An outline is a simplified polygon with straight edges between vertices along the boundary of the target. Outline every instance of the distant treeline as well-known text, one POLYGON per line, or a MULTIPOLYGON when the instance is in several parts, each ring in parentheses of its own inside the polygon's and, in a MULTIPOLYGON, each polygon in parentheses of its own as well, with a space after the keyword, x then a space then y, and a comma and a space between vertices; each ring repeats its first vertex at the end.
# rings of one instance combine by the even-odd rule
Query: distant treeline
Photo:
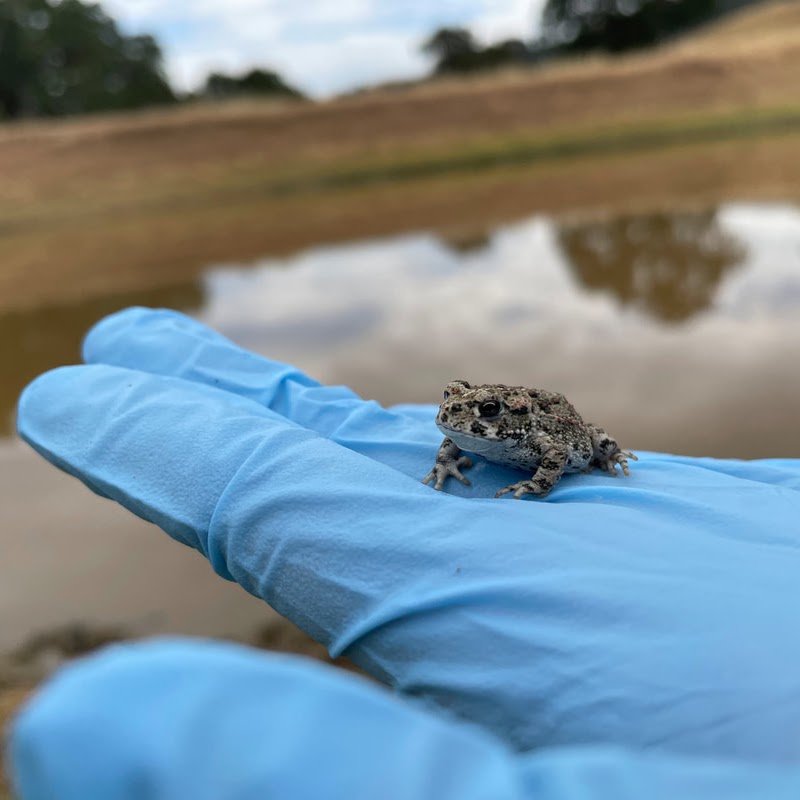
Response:
POLYGON ((548 0, 543 10, 539 37, 531 40, 511 39, 481 47, 469 31, 463 28, 441 28, 423 44, 423 50, 436 58, 435 73, 453 73, 477 71, 504 65, 537 63, 553 57, 573 53, 599 52, 618 53, 656 45, 745 6, 759 3, 765 0, 548 0))
POLYGON ((120 109, 175 101, 175 95, 162 70, 161 51, 152 36, 123 36, 113 21, 97 5, 88 5, 76 0, 1 0, 0 5, 0 116, 7 118, 68 114, 108 109, 120 109))
POLYGON ((199 94, 210 99, 223 99, 245 95, 269 95, 301 100, 303 96, 299 91, 288 85, 284 81, 277 73, 260 69, 254 69, 237 76, 232 76, 219 73, 212 73, 207 79, 204 87, 199 94))
MULTIPOLYGON (((162 51, 154 38, 148 35, 128 36, 122 33, 115 22, 99 5, 72 0, 0 0, 0 120, 36 116, 55 116, 104 110, 127 109, 172 103, 191 98, 180 97, 170 84, 164 72, 162 51)), ((219 99, 248 94, 263 94, 300 98, 300 93, 285 83, 276 73, 256 69, 237 76, 211 74, 201 89, 192 96, 219 99)))
MULTIPOLYGON (((99 5, 78 0, 0 0, 0 120, 31 116, 51 116, 173 103, 200 97, 214 100, 247 95, 264 95, 298 99, 303 96, 274 72, 257 68, 240 75, 210 74, 202 88, 188 97, 175 92, 165 75, 162 52, 156 40, 150 35, 127 36, 99 5)), ((435 60, 434 73, 468 72, 518 63, 534 64, 561 54, 591 51, 619 52, 656 44, 731 11, 764 0, 548 0, 543 11, 540 37, 533 39, 522 37, 481 46, 467 29, 443 28, 433 34, 422 46, 435 60)))
POLYGON ((547 0, 542 17, 542 35, 539 46, 574 52, 596 51, 621 52, 658 44, 713 20, 736 9, 764 1, 760 0, 547 0))

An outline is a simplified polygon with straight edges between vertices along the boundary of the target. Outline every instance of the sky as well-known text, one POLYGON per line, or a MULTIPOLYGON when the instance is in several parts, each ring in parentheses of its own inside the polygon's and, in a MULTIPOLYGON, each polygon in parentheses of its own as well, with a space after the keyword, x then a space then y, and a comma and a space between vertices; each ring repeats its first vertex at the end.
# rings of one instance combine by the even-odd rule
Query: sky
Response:
POLYGON ((430 71, 432 60, 420 52, 420 44, 433 32, 443 26, 468 27, 478 40, 486 43, 507 38, 529 38, 535 33, 544 0, 191 0, 102 0, 101 4, 127 34, 149 33, 155 36, 164 51, 167 72, 173 85, 182 91, 197 88, 211 71, 234 73, 256 66, 277 71, 286 81, 313 97, 322 98, 363 86, 389 81, 420 77, 430 71))

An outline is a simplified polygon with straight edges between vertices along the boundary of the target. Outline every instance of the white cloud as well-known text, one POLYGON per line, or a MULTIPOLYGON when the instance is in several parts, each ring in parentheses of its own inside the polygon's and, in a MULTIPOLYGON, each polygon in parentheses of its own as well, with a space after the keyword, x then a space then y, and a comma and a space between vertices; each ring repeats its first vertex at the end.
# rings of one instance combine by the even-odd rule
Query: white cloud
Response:
POLYGON ((128 30, 152 32, 162 45, 170 78, 181 89, 195 88, 211 70, 241 70, 256 66, 276 69, 290 82, 312 95, 323 96, 382 81, 415 77, 425 73, 431 64, 419 51, 420 41, 439 26, 456 24, 469 27, 484 41, 530 36, 544 0, 443 0, 432 5, 428 0, 405 0, 390 5, 379 0, 308 0, 301 4, 292 0, 195 0, 191 4, 181 0, 104 0, 104 8, 128 30))
POLYGON ((546 0, 509 0, 503 3, 492 2, 488 0, 485 4, 485 9, 475 21, 471 28, 478 38, 485 42, 499 41, 512 38, 530 39, 537 34, 540 16, 546 0))
POLYGON ((309 87, 316 95, 328 95, 357 86, 374 84, 390 80, 420 77, 427 72, 430 63, 419 52, 415 42, 390 34, 355 34, 335 42, 287 47, 280 59, 286 63, 286 74, 300 86, 309 87))
POLYGON ((185 90, 196 87, 210 71, 240 71, 256 64, 277 70, 289 83, 316 96, 325 97, 354 87, 398 79, 420 77, 427 72, 429 65, 413 44, 403 38, 386 34, 356 34, 337 41, 275 46, 266 51, 259 45, 247 47, 218 46, 187 50, 167 57, 167 66, 174 83, 185 90))

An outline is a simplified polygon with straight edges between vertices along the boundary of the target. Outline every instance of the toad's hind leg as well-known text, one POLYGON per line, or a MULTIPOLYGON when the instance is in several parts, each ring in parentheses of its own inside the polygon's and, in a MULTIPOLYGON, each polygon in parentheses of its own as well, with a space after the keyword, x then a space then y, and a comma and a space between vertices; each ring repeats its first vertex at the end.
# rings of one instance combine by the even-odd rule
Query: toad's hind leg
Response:
POLYGON ((615 439, 607 434, 602 428, 592 424, 587 424, 592 438, 593 452, 591 466, 596 466, 603 470, 611 472, 611 474, 616 475, 616 466, 618 463, 624 474, 629 475, 628 459, 639 460, 634 454, 621 449, 615 439))
POLYGON ((525 494, 533 494, 541 497, 549 493, 563 475, 566 466, 568 455, 568 449, 560 447, 552 447, 545 452, 537 470, 530 480, 522 481, 504 488, 497 492, 495 497, 500 497, 512 491, 515 499, 519 499, 525 494))

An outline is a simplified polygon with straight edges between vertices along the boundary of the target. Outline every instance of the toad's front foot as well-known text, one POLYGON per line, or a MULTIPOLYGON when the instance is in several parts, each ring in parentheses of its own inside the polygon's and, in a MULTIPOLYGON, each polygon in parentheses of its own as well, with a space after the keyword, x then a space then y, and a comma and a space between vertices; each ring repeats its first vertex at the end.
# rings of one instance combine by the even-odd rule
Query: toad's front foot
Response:
POLYGON ((463 467, 467 468, 472 466, 472 460, 465 456, 443 463, 437 462, 431 471, 422 481, 425 484, 429 484, 432 480, 435 481, 433 489, 441 490, 447 477, 454 477, 465 485, 470 485, 470 481, 461 473, 460 468, 463 467))
POLYGON ((433 489, 441 490, 447 477, 454 477, 466 486, 470 485, 470 481, 461 473, 460 467, 469 468, 474 464, 469 457, 460 455, 461 451, 452 440, 446 437, 437 454, 436 463, 431 471, 421 480, 425 485, 435 480, 433 489))

